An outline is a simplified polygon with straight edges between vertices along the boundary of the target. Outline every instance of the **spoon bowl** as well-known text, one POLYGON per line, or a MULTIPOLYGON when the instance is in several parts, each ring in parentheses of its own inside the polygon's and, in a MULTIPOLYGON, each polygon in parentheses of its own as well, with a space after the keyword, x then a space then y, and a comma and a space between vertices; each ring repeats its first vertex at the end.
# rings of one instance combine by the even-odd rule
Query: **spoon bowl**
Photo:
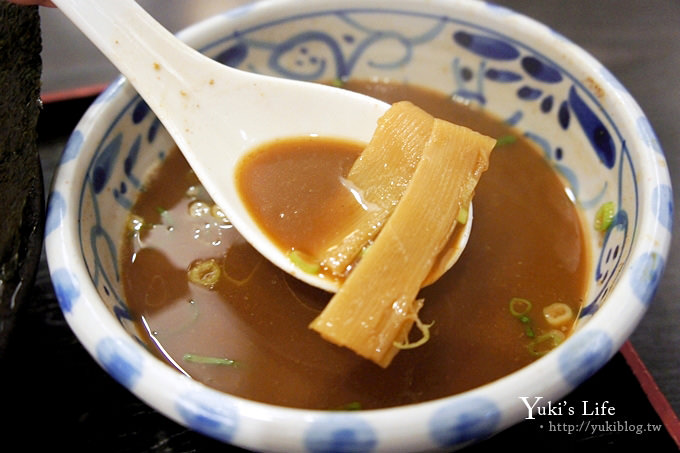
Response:
MULTIPOLYGON (((132 0, 55 0, 55 4, 100 50, 127 78, 167 130, 209 194, 247 241, 265 257, 281 269, 307 283, 330 292, 338 291, 338 283, 300 269, 267 236, 252 217, 239 195, 236 185, 234 167, 243 156, 260 145, 282 138, 315 135, 364 142, 370 141, 379 117, 391 106, 374 98, 331 86, 261 75, 231 68, 207 57, 180 41, 132 0)), ((465 232, 453 249, 462 251, 469 235, 470 221, 465 232)), ((440 270, 447 270, 459 256, 458 252, 449 255, 448 264, 440 270)))

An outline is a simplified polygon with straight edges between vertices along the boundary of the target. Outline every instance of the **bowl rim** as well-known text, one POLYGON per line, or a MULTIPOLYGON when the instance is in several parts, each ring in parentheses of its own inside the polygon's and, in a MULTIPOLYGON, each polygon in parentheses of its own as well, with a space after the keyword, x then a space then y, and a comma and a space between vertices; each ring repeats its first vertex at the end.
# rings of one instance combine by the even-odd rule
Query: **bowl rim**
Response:
MULTIPOLYGON (((103 304, 90 304, 101 299, 82 258, 72 247, 79 243, 78 220, 67 221, 68 228, 59 228, 53 236, 46 232, 46 248, 48 264, 52 271, 63 268, 88 278, 78 280, 83 309, 76 314, 65 311, 67 322, 82 344, 96 360, 95 343, 104 333, 120 342, 121 346, 144 357, 146 379, 140 381, 129 391, 176 422, 186 425, 186 421, 178 414, 169 395, 199 393, 209 395, 221 404, 237 407, 239 424, 244 424, 229 442, 248 447, 272 447, 266 440, 256 438, 266 429, 290 430, 301 435, 293 435, 288 444, 277 442, 280 448, 295 448, 306 430, 320 419, 329 419, 340 415, 327 411, 282 407, 250 400, 218 391, 182 375, 134 341, 103 304), (97 333, 91 330, 93 323, 98 325, 97 333)), ((403 406, 366 410, 341 415, 363 419, 375 428, 381 441, 389 428, 389 445, 379 445, 405 448, 430 442, 426 426, 413 424, 413 417, 428 416, 450 402, 489 396, 499 407, 502 418, 497 425, 500 431, 517 422, 524 409, 516 399, 521 394, 541 396, 548 400, 564 396, 570 390, 559 374, 546 375, 544 370, 557 367, 558 355, 551 353, 509 375, 462 393, 430 401, 403 406), (546 382, 546 389, 539 395, 531 387, 533 376, 541 376, 546 382), (514 399, 508 393, 508 389, 513 389, 514 399)), ((631 334, 645 313, 648 305, 636 300, 622 305, 604 304, 586 325, 567 339, 562 347, 587 341, 592 332, 606 332, 614 341, 607 362, 631 334)), ((101 95, 75 128, 83 134, 81 147, 94 150, 99 136, 95 129, 106 127, 102 120, 109 111, 117 111, 134 97, 134 91, 123 77, 119 77, 101 95)), ((236 26, 243 17, 283 13, 290 8, 291 0, 266 0, 237 8, 199 22, 181 31, 178 36, 191 44, 202 40, 205 29, 226 21, 236 26)), ((640 215, 637 237, 633 241, 629 259, 650 251, 650 244, 641 240, 642 235, 655 238, 656 244, 653 249, 663 260, 667 257, 671 237, 650 216, 640 215)), ((668 170, 659 164, 663 157, 651 151, 635 154, 636 164, 650 177, 638 182, 643 191, 653 183, 671 185, 668 170)), ((609 108, 620 114, 623 128, 631 128, 642 111, 632 97, 619 89, 609 91, 618 94, 609 108)), ((573 44, 562 48, 572 61, 584 62, 584 72, 597 74, 599 83, 607 85, 615 82, 601 77, 602 65, 585 50, 573 44)), ((555 39, 555 32, 544 25, 524 15, 507 10, 516 23, 512 27, 526 27, 522 35, 532 35, 538 38, 555 39)), ((441 8, 442 14, 455 10, 481 15, 491 6, 481 2, 452 2, 444 0, 433 0, 431 9, 441 8)), ((62 161, 53 181, 50 197, 58 190, 83 179, 80 175, 83 171, 62 161)), ((636 298, 624 284, 632 271, 629 263, 622 271, 610 297, 628 301, 636 298)), ((397 0, 393 2, 379 1, 376 5, 389 5, 390 9, 413 8, 418 2, 397 0)), ((332 7, 333 1, 322 0, 309 3, 309 8, 322 10, 332 7)), ((353 0, 342 5, 343 9, 362 4, 353 0)), ((634 144, 636 149, 649 150, 646 146, 634 144)), ((652 212, 648 207, 640 212, 652 212)))

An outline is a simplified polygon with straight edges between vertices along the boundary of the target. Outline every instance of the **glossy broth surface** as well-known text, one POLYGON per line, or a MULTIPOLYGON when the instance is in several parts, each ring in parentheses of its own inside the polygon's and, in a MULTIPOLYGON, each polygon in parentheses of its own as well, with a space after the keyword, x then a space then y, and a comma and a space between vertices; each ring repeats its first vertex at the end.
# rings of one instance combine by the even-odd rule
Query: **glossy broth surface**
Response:
MULTIPOLYGON (((474 221, 470 241, 459 262, 437 282, 421 291, 426 303, 418 316, 425 324, 434 321, 430 340, 422 347, 400 352, 387 370, 328 342, 307 327, 332 296, 310 287, 283 273, 254 251, 228 223, 220 217, 178 150, 169 154, 162 166, 152 175, 134 208, 132 231, 123 242, 121 260, 126 299, 151 350, 180 371, 219 390, 250 399, 292 407, 334 409, 353 404, 365 409, 394 406, 429 400, 465 391, 509 374, 537 359, 529 347, 536 338, 553 329, 544 319, 542 308, 557 301, 568 305, 576 316, 586 291, 588 252, 579 212, 569 199, 561 180, 533 146, 520 137, 513 143, 498 147, 492 154, 489 170, 482 176, 474 200, 474 221), (211 258, 221 274, 212 288, 188 281, 186 270, 211 258), (510 313, 509 301, 516 297, 532 301, 532 308, 524 322, 510 313)), ((343 217, 341 212, 319 217, 320 207, 338 188, 338 178, 347 172, 361 148, 356 145, 305 139, 292 146, 265 150, 240 173, 246 196, 282 248, 304 245, 314 250, 315 228, 330 228, 343 217)), ((435 93, 409 86, 384 83, 356 82, 347 86, 391 102, 408 99, 436 116, 464 125, 496 138, 514 133, 502 123, 435 93)), ((567 335, 572 327, 570 323, 560 328, 567 335)))

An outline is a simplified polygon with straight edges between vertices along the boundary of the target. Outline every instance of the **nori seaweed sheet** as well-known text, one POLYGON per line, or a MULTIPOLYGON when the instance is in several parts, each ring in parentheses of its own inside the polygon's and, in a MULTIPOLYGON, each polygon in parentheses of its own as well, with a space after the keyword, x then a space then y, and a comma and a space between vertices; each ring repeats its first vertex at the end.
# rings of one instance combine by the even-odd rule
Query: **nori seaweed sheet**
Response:
POLYGON ((44 213, 44 190, 37 144, 37 123, 41 107, 40 96, 40 80, 42 68, 41 53, 42 48, 39 11, 37 7, 19 6, 0 0, 0 354, 2 354, 18 310, 23 300, 29 296, 41 256, 44 213))

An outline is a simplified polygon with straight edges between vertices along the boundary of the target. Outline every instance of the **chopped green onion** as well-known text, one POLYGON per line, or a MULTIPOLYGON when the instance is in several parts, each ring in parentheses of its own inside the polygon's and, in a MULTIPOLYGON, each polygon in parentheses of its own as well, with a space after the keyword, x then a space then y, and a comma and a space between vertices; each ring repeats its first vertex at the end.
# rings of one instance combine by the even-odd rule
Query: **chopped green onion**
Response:
POLYGON ((422 336, 418 341, 414 342, 410 342, 407 338, 404 343, 400 343, 396 341, 392 344, 397 348, 403 350, 409 349, 413 349, 421 346, 425 344, 430 338, 430 329, 434 323, 434 321, 429 324, 424 324, 420 319, 416 317, 415 321, 416 325, 421 332, 422 336))
POLYGON ((360 402, 356 401, 354 401, 341 406, 335 409, 335 410, 340 411, 354 411, 361 410, 362 406, 360 402))
POLYGON ((532 308, 532 303, 528 300, 523 298, 515 297, 510 300, 509 309, 510 313, 520 321, 524 326, 525 335, 530 338, 535 338, 535 333, 532 325, 532 321, 528 314, 532 308))
POLYGON ((574 315, 572 310, 570 306, 564 303, 560 302, 556 302, 544 307, 543 311, 544 317, 548 323, 552 326, 556 326, 565 325, 573 320, 574 315))
POLYGON ((160 215, 162 224, 166 225, 167 226, 172 227, 174 223, 171 216, 169 211, 159 206, 155 208, 157 209, 156 210, 159 214, 160 215))
POLYGON ((612 223, 616 213, 616 207, 615 203, 610 201, 605 203, 601 205, 595 215, 594 223, 594 227, 596 231, 605 232, 609 229, 612 223))
POLYGON ((193 283, 202 285, 209 289, 213 289, 220 279, 221 273, 221 268, 215 259, 211 258, 206 260, 198 260, 191 264, 187 272, 188 280, 193 283))
POLYGON ((517 137, 513 135, 505 135, 498 138, 495 147, 498 147, 512 144, 516 142, 517 141, 517 137))
POLYGON ((205 356, 188 353, 183 355, 183 360, 187 362, 212 365, 230 366, 235 367, 239 366, 239 363, 237 361, 225 358, 205 356))
POLYGON ((532 355, 539 357, 544 355, 559 345, 566 337, 563 332, 556 330, 552 330, 544 334, 539 336, 527 346, 532 355))
POLYGON ((316 263, 310 262, 304 258, 300 252, 296 250, 291 250, 288 255, 289 259, 299 268, 306 273, 313 274, 318 274, 321 270, 320 264, 316 263))
POLYGON ((525 335, 530 338, 534 338, 535 337, 535 333, 532 327, 530 327, 532 326, 527 324, 525 328, 525 335))
POLYGON ((345 84, 344 80, 343 80, 340 78, 336 78, 332 81, 332 85, 336 87, 343 87, 345 84))
POLYGON ((526 316, 529 311, 531 310, 532 306, 531 302, 529 300, 522 298, 514 297, 510 300, 509 307, 510 313, 514 316, 521 319, 522 316, 526 316))
POLYGON ((457 218, 457 222, 463 225, 467 223, 468 219, 468 214, 469 214, 467 209, 461 207, 459 210, 457 218))

